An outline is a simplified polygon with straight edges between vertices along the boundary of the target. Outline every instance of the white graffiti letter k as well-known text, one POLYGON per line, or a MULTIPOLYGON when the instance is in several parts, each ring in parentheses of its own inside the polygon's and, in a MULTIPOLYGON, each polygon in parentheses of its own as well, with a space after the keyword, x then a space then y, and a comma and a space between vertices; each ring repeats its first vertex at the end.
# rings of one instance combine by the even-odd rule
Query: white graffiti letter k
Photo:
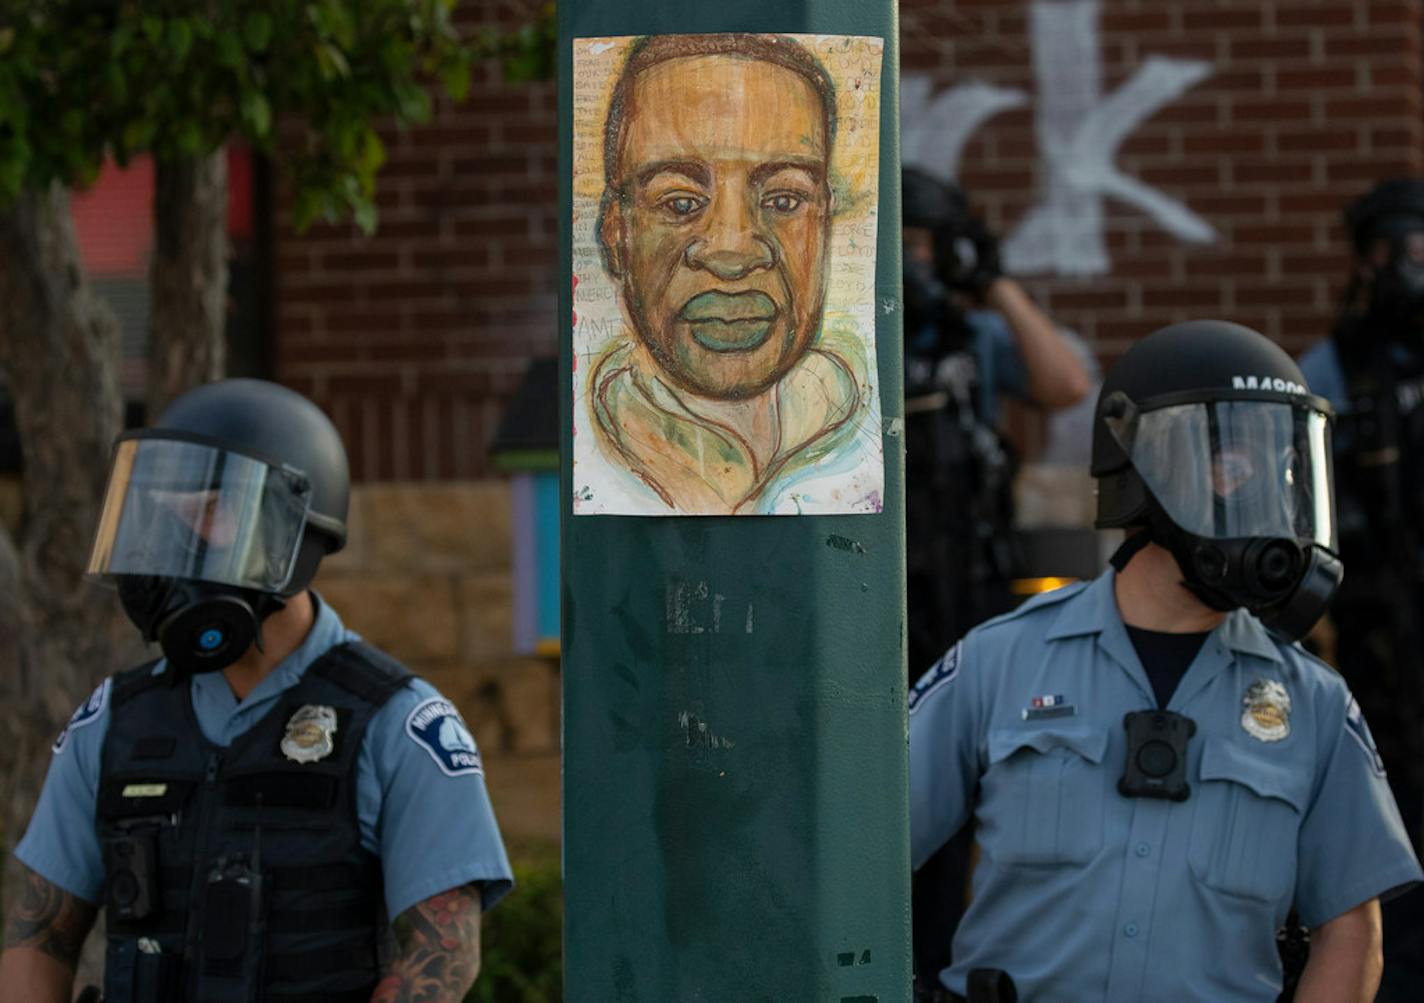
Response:
POLYGON ((1106 98, 1101 97, 1101 71, 1098 26, 1101 0, 1035 0, 1030 15, 1037 87, 1036 130, 1042 157, 1044 196, 1003 245, 1004 262, 1009 271, 1022 273, 1050 271, 1066 275, 1094 275, 1109 272, 1110 264, 1105 244, 1103 196, 1113 196, 1149 214, 1161 227, 1184 241, 1205 243, 1217 239, 1211 226, 1180 202, 1120 171, 1115 164, 1116 153, 1127 136, 1142 122, 1211 72, 1209 62, 1150 56, 1129 80, 1106 98))

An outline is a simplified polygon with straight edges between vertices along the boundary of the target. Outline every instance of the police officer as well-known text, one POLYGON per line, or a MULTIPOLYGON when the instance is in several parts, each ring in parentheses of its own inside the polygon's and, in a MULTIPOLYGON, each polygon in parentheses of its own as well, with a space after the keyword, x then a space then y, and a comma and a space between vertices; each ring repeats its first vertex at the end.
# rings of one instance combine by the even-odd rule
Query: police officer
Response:
MULTIPOLYGON (((1088 373, 1063 335, 1015 281, 1000 272, 997 242, 981 220, 973 215, 961 190, 917 168, 903 169, 906 418, 907 624, 909 669, 916 676, 967 629, 1013 606, 1010 581, 1016 571, 1013 544, 1013 457, 997 426, 1000 397, 1015 396, 1049 409, 1070 406, 1089 392, 1088 373)), ((959 837, 915 880, 915 950, 921 970, 937 969, 947 960, 948 936, 958 921, 969 848, 968 834, 959 837)))
MULTIPOLYGON (((1424 180, 1401 178, 1381 182, 1344 211, 1355 257, 1343 309, 1331 333, 1302 356, 1301 367, 1314 389, 1332 401, 1339 414, 1335 438, 1341 553, 1351 567, 1370 567, 1371 574, 1348 576, 1330 609, 1336 636, 1335 659, 1372 722, 1404 822, 1418 852, 1424 844, 1424 636, 1419 625, 1424 616, 1424 374, 1424 180)), ((1424 999, 1424 896, 1409 896, 1386 905, 1386 968, 1380 999, 1389 1003, 1424 999)))
POLYGON ((1298 1001, 1372 1000, 1380 969, 1380 902, 1424 878, 1403 829, 1364 718, 1342 679, 1294 643, 1319 617, 1342 575, 1334 540, 1328 404, 1308 393, 1299 369, 1279 347, 1251 330, 1221 321, 1195 321, 1166 327, 1134 345, 1112 368, 1099 395, 1091 467, 1099 488, 1098 526, 1127 528, 1127 539, 1102 577, 1046 594, 970 632, 912 689, 910 721, 913 862, 917 866, 972 815, 982 856, 974 875, 974 895, 954 942, 953 963, 938 974, 949 998, 1005 999, 1008 978, 1025 1001, 1274 1001, 1283 984, 1275 937, 1293 904, 1313 936, 1298 1001))
POLYGON ((21 900, 7 903, 6 951, 0 959, 0 1001, 68 1001, 79 950, 100 907, 106 912, 107 944, 104 990, 107 1003, 352 1003, 403 999, 460 1000, 479 969, 479 917, 511 888, 511 873, 485 789, 480 755, 455 706, 397 662, 365 643, 308 586, 322 558, 344 544, 349 483, 346 455, 335 427, 315 405, 282 386, 255 380, 227 380, 199 387, 173 401, 152 428, 120 436, 89 567, 90 574, 115 586, 124 611, 164 657, 110 677, 77 710, 57 740, 38 807, 15 853, 26 869, 21 900), (395 920, 396 944, 384 944, 388 917, 395 920))
POLYGON ((902 170, 904 255, 907 484, 907 535, 909 539, 909 665, 917 674, 967 629, 1013 604, 1008 587, 1014 569, 1011 550, 1013 461, 997 428, 1001 397, 1018 397, 1046 409, 1064 408, 1082 399, 1091 388, 1087 371, 1066 337, 1013 279, 1001 273, 997 241, 982 221, 971 213, 962 190, 915 167, 902 170))

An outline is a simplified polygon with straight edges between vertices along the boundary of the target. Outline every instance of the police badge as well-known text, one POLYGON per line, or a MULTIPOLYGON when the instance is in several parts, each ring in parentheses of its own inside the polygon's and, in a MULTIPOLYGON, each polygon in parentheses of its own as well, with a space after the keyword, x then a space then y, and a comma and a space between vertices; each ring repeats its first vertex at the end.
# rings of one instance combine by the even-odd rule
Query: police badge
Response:
POLYGON ((1244 710, 1241 720, 1242 727, 1251 736, 1263 742, 1273 742, 1285 739, 1290 733, 1291 700, 1283 685, 1279 681, 1258 679, 1249 686, 1243 699, 1244 710))
POLYGON ((286 724, 285 735, 280 744, 281 751, 290 760, 301 763, 311 763, 319 761, 332 754, 335 748, 334 737, 337 727, 337 715, 334 708, 324 705, 303 705, 292 716, 286 724))

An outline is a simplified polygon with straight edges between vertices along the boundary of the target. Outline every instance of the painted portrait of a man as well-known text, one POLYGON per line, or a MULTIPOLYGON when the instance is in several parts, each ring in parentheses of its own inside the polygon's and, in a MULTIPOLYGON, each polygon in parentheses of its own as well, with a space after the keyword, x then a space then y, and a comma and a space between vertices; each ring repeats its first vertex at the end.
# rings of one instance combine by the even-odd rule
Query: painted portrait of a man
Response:
MULTIPOLYGON (((867 438, 866 426, 879 415, 873 392, 873 317, 827 311, 828 295, 840 277, 873 268, 873 210, 865 211, 866 192, 848 192, 836 164, 840 109, 833 75, 809 47, 788 36, 720 34, 657 36, 633 40, 611 85, 601 129, 602 188, 592 229, 599 267, 617 295, 619 330, 596 345, 585 339, 587 369, 580 372, 583 418, 592 441, 576 459, 576 480, 601 463, 618 469, 617 500, 596 510, 668 514, 743 514, 808 511, 874 511, 879 501, 878 428, 867 438), (833 271, 833 222, 843 201, 856 199, 869 220, 842 272, 833 271), (866 439, 874 439, 873 464, 864 456, 866 439), (821 480, 815 491, 794 489, 821 480)), ((862 280, 841 298, 874 301, 869 283, 862 280)), ((878 83, 878 58, 855 85, 878 83)), ((858 137, 860 160, 876 140, 858 137)))

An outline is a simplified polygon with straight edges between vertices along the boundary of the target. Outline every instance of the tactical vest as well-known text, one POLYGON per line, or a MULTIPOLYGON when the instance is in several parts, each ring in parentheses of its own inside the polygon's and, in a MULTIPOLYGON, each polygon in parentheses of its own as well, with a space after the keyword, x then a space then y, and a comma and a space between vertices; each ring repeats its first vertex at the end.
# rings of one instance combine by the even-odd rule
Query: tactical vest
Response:
POLYGON ((1341 589, 1342 601, 1371 603, 1391 596, 1404 584, 1424 584, 1424 540, 1419 529, 1424 523, 1424 458, 1424 347, 1413 339, 1371 329, 1367 317, 1344 317, 1333 332, 1350 406, 1337 419, 1334 432, 1336 491, 1341 553, 1348 567, 1371 567, 1371 575, 1348 575, 1341 589))
POLYGON ((912 681, 972 626, 1013 606, 1009 584, 1015 565, 1012 489, 1015 467, 1007 442, 975 412, 974 403, 979 398, 978 375, 973 353, 967 350, 936 357, 921 356, 907 350, 905 358, 905 473, 909 671, 912 681))
POLYGON ((410 678, 405 668, 364 643, 339 644, 317 660, 256 725, 225 749, 209 743, 198 724, 186 679, 175 685, 146 665, 115 676, 110 725, 103 749, 96 822, 104 854, 107 940, 105 1000, 120 1003, 367 1003, 379 979, 386 922, 380 861, 361 846, 357 810, 357 759, 370 717, 410 678))

